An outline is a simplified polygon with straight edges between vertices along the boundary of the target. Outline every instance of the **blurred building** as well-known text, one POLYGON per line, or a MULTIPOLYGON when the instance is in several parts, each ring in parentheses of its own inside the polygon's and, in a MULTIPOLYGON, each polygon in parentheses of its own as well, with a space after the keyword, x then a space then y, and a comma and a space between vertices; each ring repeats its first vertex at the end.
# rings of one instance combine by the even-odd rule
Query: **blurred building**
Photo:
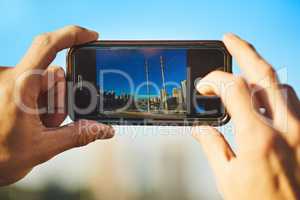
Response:
POLYGON ((179 96, 178 92, 178 88, 173 88, 172 91, 172 97, 178 98, 179 96))
POLYGON ((162 110, 168 111, 166 110, 168 110, 168 105, 167 101, 168 95, 167 97, 167 92, 163 87, 160 91, 160 95, 161 103, 162 110))
POLYGON ((181 94, 183 98, 183 103, 186 104, 187 102, 186 95, 187 97, 187 82, 188 81, 184 80, 182 81, 181 82, 181 93, 183 94, 181 94))
MULTIPOLYGON (((186 158, 186 144, 180 144, 182 141, 170 142, 166 140, 158 142, 157 137, 146 136, 137 140, 131 140, 126 137, 122 137, 114 141, 93 149, 94 155, 90 163, 91 164, 89 172, 90 185, 89 185, 96 200, 106 200, 115 199, 130 200, 141 199, 145 200, 160 199, 177 200, 188 199, 188 192, 186 189, 187 185, 186 168, 187 163, 186 158), (101 154, 97 152, 106 152, 101 154)), ((139 129, 138 132, 143 133, 139 129)), ((174 138, 169 138, 173 140, 174 138)))
POLYGON ((180 200, 189 199, 186 189, 187 184, 186 183, 186 173, 185 175, 186 162, 184 149, 186 149, 183 144, 175 143, 165 143, 162 147, 160 157, 160 171, 157 172, 160 176, 159 182, 156 183, 159 187, 168 192, 161 193, 160 199, 180 200))
POLYGON ((176 110, 179 111, 183 111, 185 107, 184 105, 182 88, 173 88, 172 93, 172 97, 176 99, 176 105, 177 103, 176 110))
POLYGON ((89 185, 95 200, 100 200, 121 199, 125 200, 132 199, 131 192, 125 190, 122 186, 120 181, 122 178, 117 174, 118 169, 117 154, 117 148, 115 143, 106 144, 100 148, 95 148, 94 153, 90 162, 91 166, 90 165, 89 176, 90 183, 89 185), (98 156, 97 151, 101 151, 105 148, 105 154, 101 154, 101 156, 98 156))

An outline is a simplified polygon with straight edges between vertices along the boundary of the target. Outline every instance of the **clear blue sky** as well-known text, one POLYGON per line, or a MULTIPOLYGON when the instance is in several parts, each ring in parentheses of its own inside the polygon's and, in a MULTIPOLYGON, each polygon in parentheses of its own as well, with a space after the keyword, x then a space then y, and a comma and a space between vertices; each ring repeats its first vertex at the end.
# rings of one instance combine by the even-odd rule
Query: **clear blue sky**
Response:
MULTIPOLYGON (((50 31, 69 24, 76 24, 95 29, 100 32, 103 39, 220 39, 225 32, 234 32, 252 42, 263 55, 277 68, 287 67, 288 77, 288 82, 294 86, 299 94, 300 91, 299 77, 300 70, 300 0, 275 0, 269 1, 253 0, 249 1, 225 0, 211 0, 207 1, 195 0, 184 1, 180 0, 158 0, 144 1, 138 0, 124 1, 111 0, 93 1, 71 1, 57 0, 45 1, 23 0, 0 0, 0 6, 1 19, 0 24, 0 65, 15 65, 27 49, 33 37, 39 33, 50 31)), ((65 60, 65 54, 60 54, 54 63, 64 65, 65 60)))

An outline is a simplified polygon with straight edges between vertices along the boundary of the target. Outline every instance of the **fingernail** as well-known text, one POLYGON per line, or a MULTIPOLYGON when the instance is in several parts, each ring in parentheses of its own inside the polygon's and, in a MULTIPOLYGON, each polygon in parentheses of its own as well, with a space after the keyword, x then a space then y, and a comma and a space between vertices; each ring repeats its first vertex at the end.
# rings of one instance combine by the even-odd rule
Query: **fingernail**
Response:
POLYGON ((194 86, 197 90, 197 85, 200 84, 200 83, 202 79, 202 77, 198 77, 197 79, 196 77, 194 84, 194 86))

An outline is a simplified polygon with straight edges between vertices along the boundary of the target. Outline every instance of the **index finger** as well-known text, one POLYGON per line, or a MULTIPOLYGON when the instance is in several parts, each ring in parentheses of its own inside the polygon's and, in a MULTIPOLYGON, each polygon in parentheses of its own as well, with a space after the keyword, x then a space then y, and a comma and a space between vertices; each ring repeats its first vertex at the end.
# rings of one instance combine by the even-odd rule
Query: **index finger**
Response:
POLYGON ((287 120, 293 120, 293 114, 288 110, 286 105, 285 98, 280 88, 280 83, 277 76, 276 72, 272 66, 262 57, 257 52, 253 46, 244 40, 233 34, 226 34, 223 40, 228 50, 236 59, 240 67, 244 73, 247 80, 250 84, 255 86, 257 90, 252 90, 252 95, 259 91, 263 91, 263 93, 260 93, 260 102, 263 107, 266 108, 268 115, 271 119, 274 127, 282 132, 286 132, 287 126, 287 120))
POLYGON ((48 67, 48 66, 53 60, 58 52, 64 49, 69 48, 73 46, 97 40, 98 36, 97 32, 90 30, 77 26, 68 26, 53 32, 43 34, 36 37, 33 41, 31 46, 19 64, 18 63, 19 68, 32 69, 44 69, 48 67))
POLYGON ((275 71, 271 65, 257 52, 253 46, 244 40, 237 36, 231 33, 229 33, 224 36, 223 41, 228 50, 233 57, 236 58, 237 62, 242 70, 245 74, 246 78, 249 83, 258 84, 264 88, 267 86, 265 81, 262 81, 267 78, 270 79, 272 86, 277 85, 278 80, 275 71))

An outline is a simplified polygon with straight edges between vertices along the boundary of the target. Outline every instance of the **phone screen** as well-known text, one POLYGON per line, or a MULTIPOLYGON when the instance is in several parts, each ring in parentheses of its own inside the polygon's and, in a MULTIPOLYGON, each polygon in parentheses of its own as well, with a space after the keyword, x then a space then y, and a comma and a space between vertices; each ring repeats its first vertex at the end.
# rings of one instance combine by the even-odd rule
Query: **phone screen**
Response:
POLYGON ((219 97, 215 96, 203 96, 195 89, 195 83, 210 72, 216 70, 230 71, 230 58, 223 48, 216 47, 210 48, 203 46, 154 46, 116 46, 104 46, 82 47, 78 49, 72 54, 73 72, 74 82, 78 83, 82 80, 92 83, 95 88, 92 92, 83 89, 76 92, 75 99, 76 107, 83 108, 88 107, 91 102, 96 102, 94 108, 87 113, 81 114, 78 118, 90 118, 104 120, 116 120, 120 119, 137 120, 168 120, 176 123, 180 121, 200 118, 204 121, 222 119, 226 113, 223 105, 219 97), (91 97, 96 95, 96 99, 91 97))
POLYGON ((224 55, 220 52, 197 49, 177 48, 100 48, 96 50, 96 78, 97 88, 100 94, 99 111, 108 117, 142 118, 165 119, 182 119, 190 115, 202 115, 219 116, 223 114, 219 98, 215 97, 205 97, 193 90, 194 81, 205 75, 209 72, 218 69, 222 69, 224 65, 224 55))

